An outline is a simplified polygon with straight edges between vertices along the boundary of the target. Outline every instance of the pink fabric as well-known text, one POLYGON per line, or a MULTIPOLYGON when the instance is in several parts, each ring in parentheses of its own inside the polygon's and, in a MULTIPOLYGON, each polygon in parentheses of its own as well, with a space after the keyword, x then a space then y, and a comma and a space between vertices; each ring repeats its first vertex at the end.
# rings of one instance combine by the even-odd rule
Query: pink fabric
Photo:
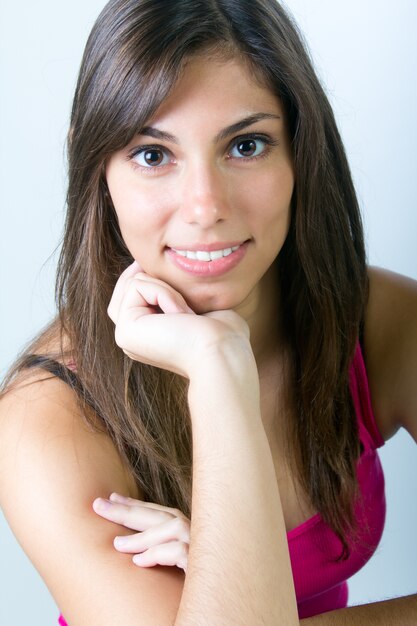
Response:
MULTIPOLYGON (((358 421, 359 435, 362 447, 362 453, 357 465, 357 473, 360 495, 355 507, 359 531, 357 536, 349 542, 350 554, 347 560, 340 562, 334 560, 340 555, 342 548, 341 542, 318 513, 302 524, 287 533, 288 543, 300 619, 347 606, 348 596, 347 579, 361 569, 375 551, 382 536, 386 510, 383 472, 376 449, 385 443, 376 425, 372 409, 365 366, 360 346, 358 343, 350 371, 350 389, 358 421)), ((60 626, 68 626, 61 614, 59 621, 60 626)))
POLYGON ((335 561, 342 548, 341 542, 317 513, 304 523, 287 533, 293 575, 300 619, 347 606, 348 588, 346 580, 362 568, 375 551, 382 535, 386 510, 383 473, 376 449, 385 443, 378 431, 372 411, 366 372, 360 345, 358 344, 350 370, 350 388, 358 422, 362 453, 357 465, 357 473, 360 495, 355 507, 355 511, 359 530, 357 536, 349 541, 350 553, 348 560, 340 562, 335 561))

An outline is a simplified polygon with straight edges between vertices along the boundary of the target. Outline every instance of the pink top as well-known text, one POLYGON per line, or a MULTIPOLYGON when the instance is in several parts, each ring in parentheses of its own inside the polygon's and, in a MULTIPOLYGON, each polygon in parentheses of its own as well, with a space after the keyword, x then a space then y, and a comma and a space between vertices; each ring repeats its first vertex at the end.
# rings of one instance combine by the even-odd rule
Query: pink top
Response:
MULTIPOLYGON (((347 607, 348 589, 346 580, 362 568, 375 551, 382 535, 385 519, 384 476, 376 449, 385 443, 377 428, 371 406, 367 376, 360 345, 358 344, 350 370, 350 387, 359 427, 359 434, 362 450, 357 466, 357 474, 361 497, 355 506, 355 510, 359 531, 356 541, 350 544, 350 554, 347 560, 339 562, 334 561, 340 555, 342 548, 340 540, 324 521, 318 513, 302 524, 287 533, 288 543, 300 620, 327 611, 347 607)), ((59 621, 60 626, 68 626, 61 615, 59 621)))
POLYGON ((350 370, 350 387, 359 427, 359 434, 362 450, 357 466, 357 475, 361 497, 355 506, 355 510, 359 531, 355 543, 350 543, 350 555, 347 560, 340 562, 333 561, 340 553, 342 548, 341 542, 334 533, 317 514, 287 534, 294 581, 300 619, 347 606, 348 590, 346 580, 362 568, 375 551, 383 532, 386 508, 384 490, 384 476, 376 449, 385 443, 377 428, 372 410, 366 372, 360 345, 358 344, 350 370))

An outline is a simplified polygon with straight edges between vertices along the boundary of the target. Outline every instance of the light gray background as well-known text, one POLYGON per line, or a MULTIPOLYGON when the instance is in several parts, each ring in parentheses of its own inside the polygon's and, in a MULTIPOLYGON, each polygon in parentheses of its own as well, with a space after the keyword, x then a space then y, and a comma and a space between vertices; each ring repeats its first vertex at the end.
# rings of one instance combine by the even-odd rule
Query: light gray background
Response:
MULTIPOLYGON (((80 1, 26 0, 15 3, 0 1, 1 94, 0 101, 0 200, 1 204, 0 253, 1 314, 0 325, 0 375, 20 348, 54 314, 53 287, 56 254, 48 260, 58 243, 62 229, 65 185, 64 144, 72 95, 85 40, 96 16, 104 5, 103 0, 80 1)), ((330 0, 288 0, 288 5, 305 34, 320 74, 326 84, 346 145, 364 214, 370 262, 417 278, 416 236, 417 232, 416 190, 417 102, 417 4, 412 0, 398 0, 394 5, 376 0, 353 0, 341 3, 330 0)), ((417 592, 416 494, 417 457, 412 439, 401 431, 381 452, 387 483, 388 521, 381 545, 373 559, 351 582, 351 603, 360 603, 417 592)), ((0 626, 45 626, 56 623, 57 609, 42 581, 21 550, 0 514, 0 626)))

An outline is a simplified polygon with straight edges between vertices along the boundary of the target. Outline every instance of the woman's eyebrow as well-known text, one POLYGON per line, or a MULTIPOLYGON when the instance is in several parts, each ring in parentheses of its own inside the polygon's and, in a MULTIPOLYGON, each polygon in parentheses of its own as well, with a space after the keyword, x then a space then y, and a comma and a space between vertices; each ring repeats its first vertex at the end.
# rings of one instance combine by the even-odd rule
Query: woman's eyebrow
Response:
POLYGON ((178 139, 173 135, 165 131, 160 130, 151 126, 145 126, 139 131, 138 135, 145 135, 157 139, 177 144, 179 143, 178 139))
MULTIPOLYGON (((246 117, 222 129, 215 137, 214 142, 217 143, 232 135, 257 122, 266 119, 282 119, 279 115, 268 113, 259 112, 246 117)), ((158 129, 151 126, 144 126, 139 132, 140 135, 145 135, 160 140, 166 141, 171 143, 178 144, 179 140, 172 134, 158 129)))
POLYGON ((253 124, 259 121, 266 119, 281 119, 281 116, 276 114, 259 112, 246 117, 241 120, 230 125, 221 130, 215 137, 215 143, 219 142, 225 139, 229 136, 236 133, 253 124))

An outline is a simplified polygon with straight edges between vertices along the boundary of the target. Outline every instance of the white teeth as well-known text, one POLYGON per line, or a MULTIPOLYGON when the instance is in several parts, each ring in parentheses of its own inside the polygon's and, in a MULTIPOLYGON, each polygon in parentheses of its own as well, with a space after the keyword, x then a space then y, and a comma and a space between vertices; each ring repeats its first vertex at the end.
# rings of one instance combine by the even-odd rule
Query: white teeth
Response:
POLYGON ((218 259, 228 256, 233 252, 237 250, 241 246, 237 245, 230 248, 215 250, 210 252, 206 251, 194 251, 171 249, 177 254, 192 260, 197 260, 207 262, 218 259))
POLYGON ((209 253, 210 255, 211 260, 215 260, 223 257, 223 251, 221 250, 217 250, 209 253))
MULTIPOLYGON (((197 260, 202 261, 210 261, 211 259, 210 252, 206 251, 197 251, 196 254, 197 260)), ((187 255, 188 257, 188 252, 187 255)))

